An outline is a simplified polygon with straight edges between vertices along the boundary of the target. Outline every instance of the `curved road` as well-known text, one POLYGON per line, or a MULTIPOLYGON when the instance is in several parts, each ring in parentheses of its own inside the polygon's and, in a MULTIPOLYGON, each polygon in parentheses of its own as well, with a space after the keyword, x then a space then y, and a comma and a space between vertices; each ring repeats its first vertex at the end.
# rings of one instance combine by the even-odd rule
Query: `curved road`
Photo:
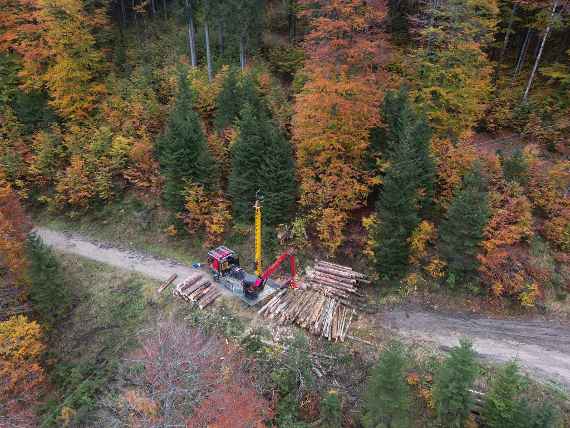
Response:
MULTIPOLYGON (((433 342, 443 349, 456 345, 461 337, 469 337, 473 342, 476 350, 481 358, 502 362, 515 358, 528 371, 543 380, 550 380, 570 390, 570 328, 554 321, 500 320, 461 314, 444 314, 418 309, 396 308, 382 313, 377 320, 382 328, 387 328, 406 338, 433 342)), ((179 263, 147 256, 131 251, 118 249, 108 245, 87 239, 79 235, 55 231, 44 228, 36 228, 36 233, 49 245, 59 251, 71 253, 122 269, 136 272, 163 281, 176 272, 179 278, 185 278, 196 270, 179 263)))

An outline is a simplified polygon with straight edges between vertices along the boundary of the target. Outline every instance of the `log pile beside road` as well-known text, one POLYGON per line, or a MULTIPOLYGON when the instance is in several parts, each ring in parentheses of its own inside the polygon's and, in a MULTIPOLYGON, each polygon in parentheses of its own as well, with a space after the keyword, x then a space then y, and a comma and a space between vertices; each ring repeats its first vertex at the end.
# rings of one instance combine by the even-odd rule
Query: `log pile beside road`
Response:
POLYGON ((353 318, 356 313, 358 302, 362 296, 358 286, 362 283, 369 283, 365 275, 354 271, 348 267, 323 261, 317 261, 301 282, 301 288, 294 290, 283 289, 273 297, 259 310, 260 314, 284 324, 295 324, 308 330, 313 334, 324 337, 329 340, 344 341, 353 318))
POLYGON ((221 292, 216 285, 212 283, 208 276, 201 273, 197 273, 190 276, 176 286, 173 291, 173 295, 182 298, 188 302, 197 303, 200 309, 202 309, 214 302, 219 296, 221 292))

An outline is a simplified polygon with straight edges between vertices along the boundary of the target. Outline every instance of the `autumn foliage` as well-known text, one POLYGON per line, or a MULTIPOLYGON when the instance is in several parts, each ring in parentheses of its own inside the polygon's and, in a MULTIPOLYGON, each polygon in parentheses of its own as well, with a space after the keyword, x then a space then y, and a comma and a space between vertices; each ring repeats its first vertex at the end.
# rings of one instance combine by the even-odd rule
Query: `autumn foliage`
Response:
POLYGON ((129 383, 120 393, 120 397, 109 421, 127 423, 131 426, 140 426, 178 424, 189 427, 265 427, 264 421, 269 420, 272 415, 268 402, 258 394, 246 367, 246 360, 239 349, 215 337, 209 337, 178 322, 172 320, 159 323, 149 336, 142 338, 141 347, 130 355, 121 373, 129 379, 129 383), (142 370, 133 370, 135 364, 142 364, 142 370))
POLYGON ((13 317, 6 321, 0 322, 0 400, 5 404, 8 421, 17 426, 34 426, 34 415, 29 413, 27 406, 31 405, 37 400, 40 387, 44 380, 44 371, 39 362, 45 347, 42 341, 42 330, 38 323, 20 315, 13 317))
POLYGON ((311 31, 305 39, 306 62, 300 72, 305 81, 301 92, 297 95, 293 120, 293 138, 297 148, 298 173, 301 191, 300 204, 312 219, 319 238, 328 251, 334 252, 344 240, 344 228, 348 222, 351 211, 363 206, 373 181, 371 175, 364 170, 364 158, 369 142, 369 130, 379 124, 378 107, 382 97, 382 87, 386 85, 381 70, 387 59, 389 48, 386 38, 378 29, 379 22, 385 16, 386 8, 384 2, 355 0, 347 1, 304 1, 308 8, 305 12, 311 23, 311 31))

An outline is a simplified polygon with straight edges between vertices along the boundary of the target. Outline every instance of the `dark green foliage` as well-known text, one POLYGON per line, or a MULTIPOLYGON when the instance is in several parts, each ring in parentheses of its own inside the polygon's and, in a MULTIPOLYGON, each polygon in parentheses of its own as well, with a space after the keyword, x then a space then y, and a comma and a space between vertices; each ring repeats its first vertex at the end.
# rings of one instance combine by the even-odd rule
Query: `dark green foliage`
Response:
POLYGON ((209 151, 201 126, 198 114, 193 109, 193 95, 186 77, 181 75, 179 79, 178 93, 174 108, 170 115, 166 132, 159 141, 158 149, 161 171, 165 178, 164 197, 167 206, 178 211, 182 210, 184 205, 183 189, 188 180, 205 185, 206 189, 211 189, 216 182, 216 169, 214 161, 209 151))
POLYGON ((478 263, 476 256, 479 251, 479 246, 483 238, 483 233, 490 216, 487 193, 479 166, 476 166, 464 177, 462 187, 458 190, 451 203, 447 215, 440 227, 441 244, 441 252, 448 264, 449 271, 462 280, 466 279, 476 274, 478 263))
POLYGON ((548 402, 543 403, 539 405, 532 406, 525 400, 522 405, 522 410, 520 413, 523 415, 524 423, 520 428, 554 428, 560 426, 560 418, 558 409, 555 406, 548 402), (524 415, 528 416, 525 419, 524 415))
POLYGON ((233 124, 239 113, 242 107, 242 99, 241 97, 238 79, 238 71, 233 67, 231 67, 228 74, 223 83, 222 88, 216 100, 216 113, 214 123, 216 129, 221 130, 233 124))
POLYGON ((424 119, 416 114, 409 104, 405 91, 387 93, 384 108, 384 116, 388 126, 387 136, 389 151, 388 158, 390 165, 385 175, 382 192, 377 205, 377 212, 379 223, 375 237, 376 245, 375 253, 377 262, 377 270, 386 277, 395 278, 404 274, 407 267, 410 251, 408 241, 420 221, 420 209, 430 205, 435 173, 435 165, 428 149, 431 133, 424 119))
POLYGON ((321 427, 326 428, 336 428, 342 426, 342 407, 340 398, 338 392, 334 390, 330 390, 324 397, 321 401, 320 410, 321 427))
POLYGON ((552 428, 559 427, 559 413, 555 406, 548 402, 535 405, 530 404, 528 398, 524 396, 528 385, 525 379, 520 373, 519 368, 516 362, 511 362, 500 369, 497 374, 486 397, 483 413, 486 428, 552 428))
POLYGON ((515 181, 522 185, 526 185, 528 178, 528 166, 525 158, 521 151, 522 150, 516 150, 511 157, 503 159, 502 165, 503 171, 504 176, 507 181, 515 181))
POLYGON ((233 204, 234 218, 243 221, 249 221, 253 212, 252 208, 257 190, 261 190, 264 198, 264 221, 268 224, 276 224, 286 221, 292 217, 296 195, 296 187, 293 155, 291 145, 278 130, 266 114, 248 103, 241 112, 242 118, 239 122, 239 137, 232 149, 232 169, 229 180, 229 193, 232 198, 233 204))
POLYGON ((52 327, 58 319, 65 315, 69 309, 71 304, 71 297, 70 292, 66 285, 65 279, 60 265, 52 250, 43 243, 40 238, 35 235, 31 235, 28 239, 27 244, 27 253, 30 263, 28 271, 30 286, 29 297, 34 309, 38 314, 44 326, 52 327))
POLYGON ((486 424, 489 428, 520 428, 523 417, 521 413, 522 406, 519 400, 519 396, 524 389, 524 385, 523 378, 519 372, 519 367, 515 362, 511 362, 503 367, 499 370, 489 391, 487 394, 483 412, 483 416, 486 424))
POLYGON ((382 353, 376 366, 372 371, 365 397, 363 422, 366 428, 384 427, 389 428, 400 428, 409 426, 410 401, 410 391, 405 379, 408 360, 402 345, 397 342, 391 342, 382 353))
POLYGON ((435 379, 433 393, 438 419, 442 426, 453 428, 463 428, 466 422, 473 404, 473 399, 471 391, 476 377, 478 373, 478 368, 475 359, 475 353, 470 342, 462 339, 459 346, 452 349, 449 356, 443 364, 435 379))

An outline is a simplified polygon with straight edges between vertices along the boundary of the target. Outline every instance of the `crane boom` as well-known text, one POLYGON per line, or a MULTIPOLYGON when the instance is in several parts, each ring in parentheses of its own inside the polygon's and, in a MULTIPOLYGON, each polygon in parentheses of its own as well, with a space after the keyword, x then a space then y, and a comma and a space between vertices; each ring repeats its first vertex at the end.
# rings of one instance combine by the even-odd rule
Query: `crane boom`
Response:
POLYGON ((254 206, 255 210, 255 273, 259 278, 262 274, 262 245, 261 222, 262 219, 261 214, 261 205, 259 196, 256 193, 256 201, 254 206))

